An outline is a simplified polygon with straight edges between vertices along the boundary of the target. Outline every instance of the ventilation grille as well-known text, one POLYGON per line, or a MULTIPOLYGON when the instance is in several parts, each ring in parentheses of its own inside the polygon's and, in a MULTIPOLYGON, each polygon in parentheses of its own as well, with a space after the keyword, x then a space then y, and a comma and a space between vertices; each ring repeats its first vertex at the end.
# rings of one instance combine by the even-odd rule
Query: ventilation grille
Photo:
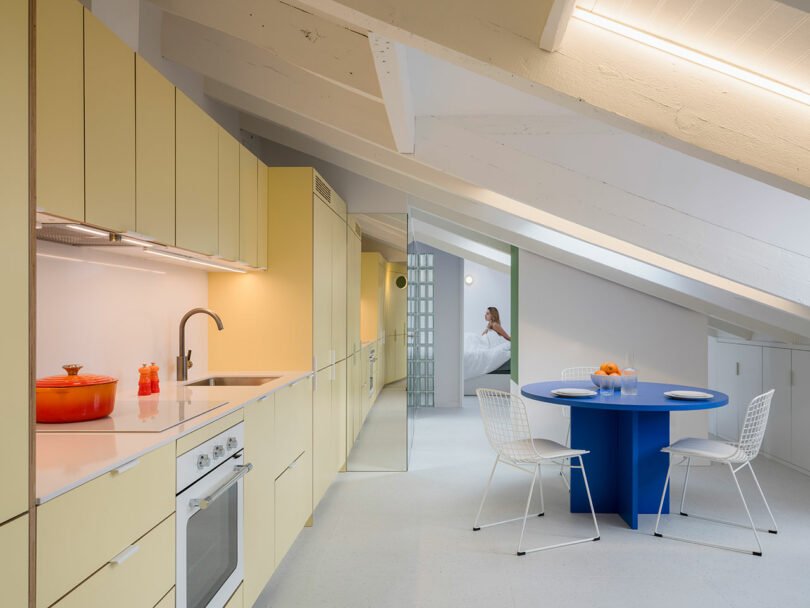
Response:
POLYGON ((316 175, 315 178, 315 190, 326 202, 331 203, 331 190, 329 186, 322 179, 316 175))

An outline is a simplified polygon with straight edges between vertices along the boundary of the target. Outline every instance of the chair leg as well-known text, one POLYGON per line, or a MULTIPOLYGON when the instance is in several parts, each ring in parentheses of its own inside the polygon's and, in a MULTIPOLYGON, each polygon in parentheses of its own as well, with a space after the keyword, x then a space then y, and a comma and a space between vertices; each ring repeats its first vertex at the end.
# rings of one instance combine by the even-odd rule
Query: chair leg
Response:
POLYGON ((522 542, 524 536, 527 518, 533 492, 535 482, 538 477, 538 471, 540 467, 539 462, 535 466, 525 509, 523 518, 523 522, 519 542, 517 548, 517 555, 521 556, 525 555, 525 552, 521 551, 522 542))
POLYGON ((541 466, 538 462, 537 469, 537 480, 539 488, 540 504, 540 510, 537 516, 543 516, 545 511, 544 502, 544 498, 542 480, 542 471, 541 466))
MULTIPOLYGON (((560 463, 560 469, 559 474, 562 478, 566 487, 570 491, 570 482, 568 478, 565 473, 565 469, 566 467, 564 461, 560 463)), ((571 428, 570 423, 570 419, 568 419, 568 423, 565 441, 564 446, 569 447, 570 433, 571 428)))
POLYGON ((680 511, 679 511, 681 515, 686 516, 687 515, 684 509, 686 490, 688 482, 689 475, 691 464, 691 456, 687 460, 687 468, 685 476, 684 483, 682 491, 682 497, 681 502, 680 511))
POLYGON ((658 532, 659 525, 663 506, 663 502, 664 502, 671 475, 672 463, 671 456, 670 461, 659 505, 659 508, 654 529, 654 536, 661 537, 664 536, 658 532))
POLYGON ((776 522, 772 512, 766 499, 757 477, 754 471, 750 461, 747 464, 750 470, 758 490, 765 505, 771 519, 774 528, 768 530, 769 533, 776 534, 778 530, 776 522))
POLYGON ((758 556, 762 556, 762 548, 757 530, 747 504, 736 476, 736 473, 731 463, 728 463, 729 469, 733 478, 745 510, 758 546, 758 551, 753 553, 758 556))
POLYGON ((481 501, 476 517, 474 522, 473 531, 477 531, 481 529, 478 524, 489 489, 498 463, 500 459, 499 454, 496 458, 492 468, 490 476, 483 495, 481 501))
POLYGON ((582 460, 582 456, 579 457, 580 466, 587 495, 592 515, 595 528, 596 537, 591 540, 596 541, 600 539, 600 535, 597 521, 590 491, 585 470, 584 464, 582 460))

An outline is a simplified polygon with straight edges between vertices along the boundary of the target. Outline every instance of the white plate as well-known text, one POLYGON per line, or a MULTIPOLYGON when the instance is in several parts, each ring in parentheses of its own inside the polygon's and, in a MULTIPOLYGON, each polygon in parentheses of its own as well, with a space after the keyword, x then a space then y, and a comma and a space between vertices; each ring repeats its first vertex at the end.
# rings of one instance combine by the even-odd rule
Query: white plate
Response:
POLYGON ((668 391, 664 393, 665 396, 676 399, 687 400, 704 400, 713 398, 715 396, 706 392, 683 390, 677 390, 675 391, 668 391))
POLYGON ((589 389, 577 388, 557 388, 559 389, 554 389, 550 392, 555 396, 568 397, 588 397, 593 396, 597 394, 597 392, 589 389))

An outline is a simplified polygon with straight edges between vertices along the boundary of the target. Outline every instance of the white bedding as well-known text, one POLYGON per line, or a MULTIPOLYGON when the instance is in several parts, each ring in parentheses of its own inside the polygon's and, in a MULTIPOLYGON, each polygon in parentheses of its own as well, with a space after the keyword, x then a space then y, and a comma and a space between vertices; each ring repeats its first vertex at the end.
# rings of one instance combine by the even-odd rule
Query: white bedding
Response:
POLYGON ((483 335, 467 332, 464 338, 463 371, 465 380, 484 375, 496 369, 508 361, 511 355, 510 342, 495 332, 490 330, 483 335))

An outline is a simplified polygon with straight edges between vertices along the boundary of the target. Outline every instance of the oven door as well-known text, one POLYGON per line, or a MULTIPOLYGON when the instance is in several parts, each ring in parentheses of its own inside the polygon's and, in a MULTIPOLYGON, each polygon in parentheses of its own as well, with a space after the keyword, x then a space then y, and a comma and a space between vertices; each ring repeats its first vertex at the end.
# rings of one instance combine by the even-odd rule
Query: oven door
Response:
POLYGON ((251 470, 251 465, 243 466, 243 454, 239 452, 177 495, 176 512, 176 608, 222 608, 242 581, 244 572, 243 557, 243 486, 242 477, 251 470))

